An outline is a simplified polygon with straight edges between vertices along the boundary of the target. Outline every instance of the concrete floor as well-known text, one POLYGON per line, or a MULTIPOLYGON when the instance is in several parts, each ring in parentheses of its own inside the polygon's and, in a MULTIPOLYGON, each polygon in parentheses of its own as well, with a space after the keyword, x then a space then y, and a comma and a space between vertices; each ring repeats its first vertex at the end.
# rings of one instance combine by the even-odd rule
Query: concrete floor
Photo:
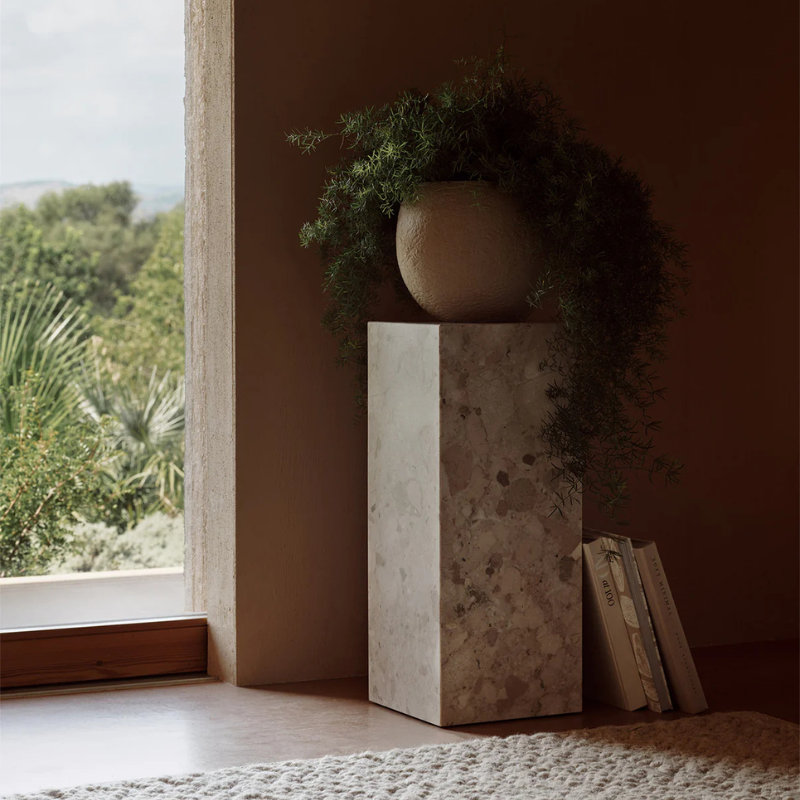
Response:
MULTIPOLYGON (((640 711, 631 713, 589 702, 582 714, 470 726, 444 730, 367 702, 365 678, 242 689, 216 682, 36 696, 5 695, 0 705, 0 794, 66 787, 82 784, 213 769, 250 763, 314 757, 459 741, 474 736, 576 729, 601 725, 651 721, 681 716, 640 711)), ((798 721, 798 647, 796 642, 701 649, 694 653, 712 711, 754 710, 798 721)))

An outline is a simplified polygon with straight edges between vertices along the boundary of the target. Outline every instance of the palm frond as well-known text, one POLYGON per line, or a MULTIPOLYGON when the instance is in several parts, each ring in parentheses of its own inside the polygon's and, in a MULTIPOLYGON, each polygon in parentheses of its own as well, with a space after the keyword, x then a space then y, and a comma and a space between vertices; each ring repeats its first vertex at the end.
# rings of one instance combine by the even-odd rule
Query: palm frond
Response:
POLYGON ((106 419, 108 423, 109 448, 118 454, 106 464, 106 472, 123 517, 113 520, 117 525, 133 524, 147 514, 159 510, 174 515, 183 509, 183 477, 185 414, 185 391, 183 378, 174 376, 168 372, 160 377, 155 367, 147 379, 141 374, 137 381, 110 384, 96 367, 93 375, 85 375, 81 388, 81 406, 85 414, 96 422, 106 419))
POLYGON ((6 433, 17 429, 16 408, 10 401, 11 390, 24 384, 28 375, 37 375, 37 400, 42 411, 42 424, 48 427, 57 427, 76 414, 80 400, 75 384, 85 353, 88 325, 82 311, 60 291, 50 285, 31 282, 20 285, 12 284, 0 288, 0 425, 6 433))

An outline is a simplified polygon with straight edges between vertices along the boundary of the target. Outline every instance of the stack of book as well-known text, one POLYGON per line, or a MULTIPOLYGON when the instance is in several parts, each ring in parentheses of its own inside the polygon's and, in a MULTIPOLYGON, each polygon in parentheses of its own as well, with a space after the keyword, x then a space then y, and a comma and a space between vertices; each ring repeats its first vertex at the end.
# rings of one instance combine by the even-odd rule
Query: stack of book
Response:
POLYGON ((628 710, 644 707, 660 712, 673 709, 696 714, 708 707, 655 543, 592 530, 584 530, 583 544, 584 566, 584 692, 587 697, 628 710))

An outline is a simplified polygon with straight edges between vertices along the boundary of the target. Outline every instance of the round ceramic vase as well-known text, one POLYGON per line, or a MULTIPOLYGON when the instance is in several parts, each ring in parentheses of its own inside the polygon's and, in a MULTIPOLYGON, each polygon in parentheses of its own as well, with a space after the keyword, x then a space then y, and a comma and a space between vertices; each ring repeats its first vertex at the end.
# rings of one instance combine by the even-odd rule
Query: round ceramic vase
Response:
POLYGON ((511 196, 486 183, 469 181, 421 183, 416 201, 401 204, 397 222, 396 249, 399 266, 404 282, 419 305, 438 320, 454 322, 508 322, 524 320, 529 310, 526 299, 537 276, 536 240, 518 202, 511 196))

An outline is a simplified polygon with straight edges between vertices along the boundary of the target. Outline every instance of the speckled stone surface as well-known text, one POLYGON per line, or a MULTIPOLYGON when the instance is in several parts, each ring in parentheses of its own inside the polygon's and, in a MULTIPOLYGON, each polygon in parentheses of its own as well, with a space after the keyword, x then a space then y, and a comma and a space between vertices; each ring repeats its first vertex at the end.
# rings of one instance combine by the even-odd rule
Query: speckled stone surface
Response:
POLYGON ((581 700, 581 505, 570 506, 565 516, 552 515, 552 470, 537 434, 550 405, 545 395, 548 377, 539 370, 553 326, 542 324, 369 324, 369 571, 370 697, 373 701, 438 725, 452 725, 580 711, 581 700))

